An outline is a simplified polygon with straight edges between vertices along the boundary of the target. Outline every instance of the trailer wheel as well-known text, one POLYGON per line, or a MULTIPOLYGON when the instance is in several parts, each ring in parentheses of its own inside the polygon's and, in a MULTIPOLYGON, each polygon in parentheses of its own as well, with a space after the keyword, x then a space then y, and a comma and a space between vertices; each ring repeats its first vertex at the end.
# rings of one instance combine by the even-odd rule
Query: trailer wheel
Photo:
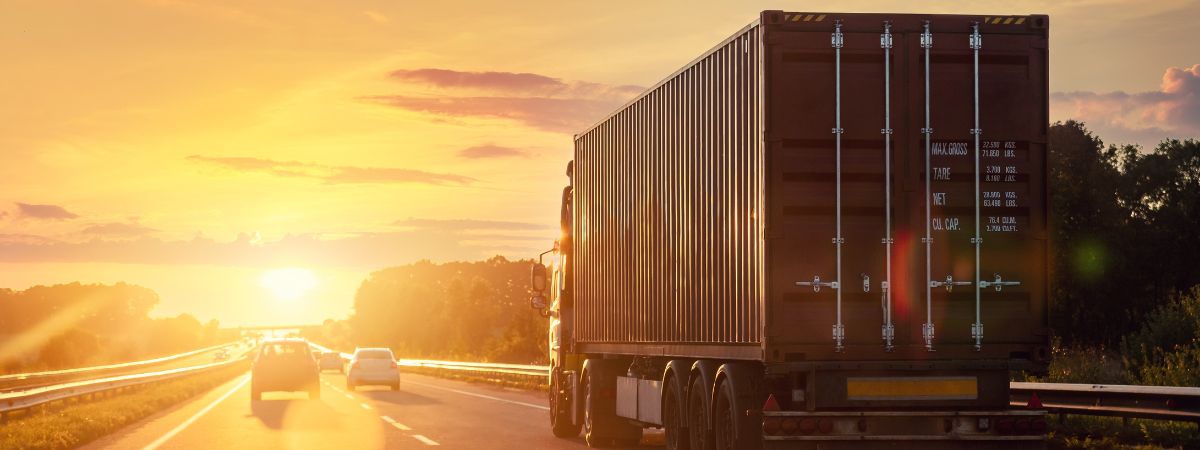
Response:
POLYGON ((745 437, 740 435, 739 425, 743 422, 737 413, 737 407, 731 384, 727 378, 720 384, 714 409, 714 433, 715 449, 720 450, 736 450, 750 448, 745 437))
POLYGON ((684 450, 688 448, 688 440, 686 423, 687 417, 684 413, 686 404, 684 400, 683 390, 677 377, 671 376, 664 385, 663 394, 662 420, 665 433, 666 449, 671 450, 684 450))
POLYGON ((553 433, 556 437, 563 438, 573 438, 579 435, 582 424, 576 422, 572 417, 572 412, 571 403, 563 401, 562 386, 559 373, 557 370, 552 373, 549 394, 550 418, 553 433))
POLYGON ((593 377, 596 368, 584 371, 584 376, 582 377, 580 391, 583 396, 583 412, 582 429, 585 440, 589 447, 596 448, 608 447, 612 445, 612 441, 610 438, 600 437, 596 430, 596 426, 599 418, 597 416, 599 399, 595 397, 593 390, 594 388, 593 377))
POLYGON ((692 450, 712 450, 712 434, 708 427, 709 407, 709 397, 703 377, 696 376, 689 390, 687 413, 687 419, 689 435, 688 439, 692 450))

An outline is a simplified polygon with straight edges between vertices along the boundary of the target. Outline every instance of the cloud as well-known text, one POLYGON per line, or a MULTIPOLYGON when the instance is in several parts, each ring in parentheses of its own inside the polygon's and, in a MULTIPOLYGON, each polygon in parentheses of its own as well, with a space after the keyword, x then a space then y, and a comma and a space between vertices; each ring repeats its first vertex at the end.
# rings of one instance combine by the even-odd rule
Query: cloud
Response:
POLYGON ((18 212, 18 216, 24 218, 52 220, 61 220, 77 218, 79 216, 66 210, 61 206, 44 204, 30 204, 17 202, 18 212))
POLYGON ((391 21, 389 17, 381 13, 374 11, 367 10, 369 11, 364 11, 364 15, 374 22, 381 24, 385 24, 391 21))
POLYGON ((360 100, 429 115, 454 118, 475 118, 512 120, 537 129, 555 132, 573 132, 594 122, 643 91, 642 87, 626 85, 611 85, 580 81, 568 81, 539 74, 507 72, 474 72, 432 68, 392 71, 388 77, 403 84, 405 93, 362 96, 360 100))
POLYGON ((546 224, 522 222, 463 219, 439 219, 411 218, 395 221, 392 225, 422 229, 453 231, 496 230, 546 230, 554 228, 552 224, 546 224))
POLYGON ((436 185, 468 185, 479 180, 461 175, 436 173, 404 168, 338 166, 332 166, 292 161, 281 161, 250 157, 217 157, 193 155, 186 158, 192 161, 217 166, 234 171, 266 173, 277 176, 315 179, 334 184, 369 183, 385 184, 390 183, 418 183, 436 185))
POLYGON ((426 84, 442 88, 480 88, 497 91, 511 92, 544 93, 548 91, 559 90, 566 88, 567 84, 557 79, 532 73, 492 72, 468 72, 431 68, 410 70, 396 70, 388 74, 390 78, 416 84, 426 84))
MULTIPOLYGON (((45 262, 95 262, 129 264, 179 265, 212 265, 254 267, 269 266, 327 266, 365 268, 375 268, 417 261, 435 255, 446 260, 470 260, 501 254, 527 257, 540 251, 551 237, 538 235, 525 236, 499 229, 495 232, 483 234, 471 233, 452 225, 444 228, 428 227, 390 232, 356 233, 334 235, 316 234, 287 235, 277 240, 256 240, 254 233, 243 233, 231 241, 218 241, 198 236, 189 240, 167 241, 145 236, 134 239, 114 240, 96 239, 79 242, 72 242, 30 235, 0 235, 0 262, 38 263, 45 262)), ((474 226, 470 220, 464 222, 468 228, 474 226)))
POLYGON ((109 238, 131 238, 144 236, 152 234, 159 230, 134 223, 124 223, 114 222, 89 225, 81 231, 82 234, 91 236, 109 238))
POLYGON ((1121 91, 1102 93, 1082 91, 1051 93, 1051 108, 1056 117, 1080 120, 1087 123, 1098 135, 1110 142, 1119 143, 1138 143, 1151 148, 1159 141, 1166 138, 1187 138, 1200 136, 1200 63, 1187 68, 1168 68, 1164 73, 1160 89, 1156 91, 1129 93, 1121 91))
POLYGON ((458 156, 463 158, 474 159, 514 157, 529 157, 528 153, 525 151, 509 147, 500 146, 492 144, 487 144, 483 145, 479 145, 463 149, 457 152, 458 156))
POLYGON ((409 111, 458 118, 479 118, 510 119, 541 130, 568 133, 573 132, 598 120, 618 105, 614 103, 580 99, 562 99, 538 97, 419 97, 399 95, 363 96, 364 100, 409 111))

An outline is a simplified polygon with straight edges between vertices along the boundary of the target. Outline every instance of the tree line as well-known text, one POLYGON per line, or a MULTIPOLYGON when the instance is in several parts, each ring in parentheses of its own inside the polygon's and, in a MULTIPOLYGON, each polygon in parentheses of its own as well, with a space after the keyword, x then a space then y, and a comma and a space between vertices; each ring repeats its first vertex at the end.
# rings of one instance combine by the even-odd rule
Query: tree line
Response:
POLYGON ((0 373, 14 373, 71 368, 138 360, 178 353, 234 339, 228 332, 221 331, 216 320, 204 323, 187 314, 168 318, 150 318, 148 312, 160 301, 157 293, 145 287, 122 283, 112 285, 71 283, 48 286, 36 286, 23 290, 0 289, 0 373))

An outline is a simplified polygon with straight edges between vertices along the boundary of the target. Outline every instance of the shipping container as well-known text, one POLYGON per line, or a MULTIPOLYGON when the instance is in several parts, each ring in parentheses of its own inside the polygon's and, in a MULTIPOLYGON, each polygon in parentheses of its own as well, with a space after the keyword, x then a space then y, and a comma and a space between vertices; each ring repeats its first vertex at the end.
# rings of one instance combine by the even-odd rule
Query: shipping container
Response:
MULTIPOLYGON (((1048 117, 1048 17, 1041 15, 946 15, 765 12, 758 19, 576 137, 563 208, 564 233, 555 252, 551 350, 562 389, 577 389, 587 361, 597 362, 596 377, 615 369, 619 392, 653 391, 666 396, 670 363, 687 362, 687 377, 711 392, 719 391, 722 364, 751 373, 759 409, 765 396, 779 392, 783 410, 810 411, 910 408, 1007 409, 1008 370, 1042 368, 1046 360, 1048 275, 1046 156, 1048 117)), ((664 423, 659 409, 644 417, 618 394, 616 415, 652 425, 664 423)), ((762 429, 764 441, 809 442, 802 439, 779 439, 762 429)))

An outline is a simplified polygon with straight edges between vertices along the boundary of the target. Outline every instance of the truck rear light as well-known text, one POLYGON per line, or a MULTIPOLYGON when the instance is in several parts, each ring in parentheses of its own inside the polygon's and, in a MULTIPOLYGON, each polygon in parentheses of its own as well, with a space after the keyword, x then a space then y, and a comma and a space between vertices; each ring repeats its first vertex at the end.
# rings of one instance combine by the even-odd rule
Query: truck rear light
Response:
POLYGON ((990 418, 983 417, 978 419, 977 424, 977 429, 982 432, 987 432, 990 428, 990 422, 991 422, 990 418))
POLYGON ((764 434, 770 435, 774 435, 780 432, 781 424, 781 420, 776 417, 768 417, 763 419, 763 430, 764 434))
POLYGON ((798 428, 797 420, 793 418, 786 418, 781 421, 780 429, 783 433, 788 434, 795 434, 798 428))
POLYGON ((1014 424, 1014 431, 1018 434, 1029 434, 1031 427, 1029 421, 1024 419, 1017 419, 1014 424))
POLYGON ((800 420, 799 428, 800 432, 804 434, 812 434, 815 430, 817 426, 816 419, 807 418, 800 420))
POLYGON ((1030 431, 1034 434, 1044 434, 1047 429, 1047 422, 1043 419, 1039 418, 1037 419, 1033 419, 1030 423, 1030 431))
POLYGON ((1012 419, 998 419, 996 422, 996 429, 998 433, 1003 434, 1011 434, 1013 430, 1014 426, 1012 419))
POLYGON ((827 434, 831 432, 833 427, 833 421, 827 418, 823 418, 818 421, 817 427, 819 431, 823 434, 827 434))

